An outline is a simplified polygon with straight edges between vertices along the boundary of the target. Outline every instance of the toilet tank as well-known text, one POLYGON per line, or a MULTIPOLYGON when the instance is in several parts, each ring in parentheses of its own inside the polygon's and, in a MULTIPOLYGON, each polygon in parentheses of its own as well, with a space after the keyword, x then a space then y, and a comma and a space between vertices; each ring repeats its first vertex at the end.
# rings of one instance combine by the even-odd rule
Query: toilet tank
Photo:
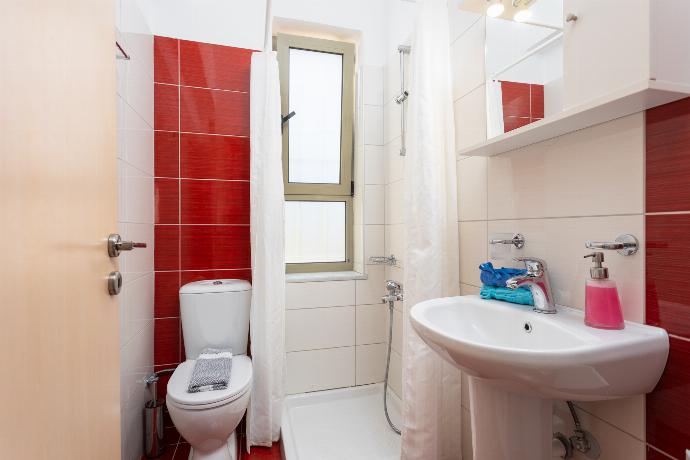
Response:
POLYGON ((186 284, 180 288, 180 298, 181 320, 185 351, 187 359, 196 359, 203 349, 207 347, 224 348, 231 348, 235 355, 243 355, 247 352, 251 295, 251 285, 248 281, 233 279, 219 279, 199 281, 186 284))

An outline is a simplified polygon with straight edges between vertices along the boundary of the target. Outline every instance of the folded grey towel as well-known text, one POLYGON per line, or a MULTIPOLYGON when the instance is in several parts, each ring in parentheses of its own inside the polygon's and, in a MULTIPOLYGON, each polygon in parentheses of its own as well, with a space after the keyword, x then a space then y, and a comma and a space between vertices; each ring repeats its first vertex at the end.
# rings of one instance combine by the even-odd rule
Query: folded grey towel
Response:
POLYGON ((192 393, 206 391, 226 389, 229 384, 231 374, 232 362, 232 351, 228 349, 205 348, 197 359, 192 374, 188 388, 188 392, 192 393))

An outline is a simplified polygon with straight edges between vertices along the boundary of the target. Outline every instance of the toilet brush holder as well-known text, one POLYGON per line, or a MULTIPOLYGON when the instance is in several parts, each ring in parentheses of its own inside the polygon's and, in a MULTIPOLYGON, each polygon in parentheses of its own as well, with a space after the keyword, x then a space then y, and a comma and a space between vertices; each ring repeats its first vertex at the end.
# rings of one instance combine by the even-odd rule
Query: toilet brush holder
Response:
POLYGON ((154 373, 145 380, 147 386, 151 387, 152 400, 146 402, 143 412, 144 432, 144 453, 147 458, 155 458, 163 455, 166 449, 166 445, 164 441, 164 422, 163 413, 164 403, 158 400, 157 393, 157 385, 159 377, 154 373))

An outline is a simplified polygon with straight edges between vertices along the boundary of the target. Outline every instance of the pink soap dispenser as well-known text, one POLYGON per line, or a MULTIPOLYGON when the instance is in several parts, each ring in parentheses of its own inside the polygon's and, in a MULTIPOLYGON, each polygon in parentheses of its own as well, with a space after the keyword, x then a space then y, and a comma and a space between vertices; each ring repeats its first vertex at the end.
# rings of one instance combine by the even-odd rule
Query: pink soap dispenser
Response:
POLYGON ((585 324, 591 327, 603 329, 615 329, 619 330, 625 328, 617 287, 614 281, 609 279, 608 268, 602 266, 604 259, 604 254, 601 252, 595 252, 583 257, 587 258, 592 257, 594 265, 590 270, 591 279, 587 280, 586 285, 585 310, 585 324))

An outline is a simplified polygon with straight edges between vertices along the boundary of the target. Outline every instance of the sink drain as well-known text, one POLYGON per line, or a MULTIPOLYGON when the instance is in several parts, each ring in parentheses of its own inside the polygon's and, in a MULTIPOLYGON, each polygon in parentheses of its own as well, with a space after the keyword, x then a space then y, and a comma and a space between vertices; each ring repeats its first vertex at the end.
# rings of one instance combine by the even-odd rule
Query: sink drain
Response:
POLYGON ((527 322, 525 322, 523 326, 524 331, 528 333, 531 333, 533 329, 531 323, 527 322))

